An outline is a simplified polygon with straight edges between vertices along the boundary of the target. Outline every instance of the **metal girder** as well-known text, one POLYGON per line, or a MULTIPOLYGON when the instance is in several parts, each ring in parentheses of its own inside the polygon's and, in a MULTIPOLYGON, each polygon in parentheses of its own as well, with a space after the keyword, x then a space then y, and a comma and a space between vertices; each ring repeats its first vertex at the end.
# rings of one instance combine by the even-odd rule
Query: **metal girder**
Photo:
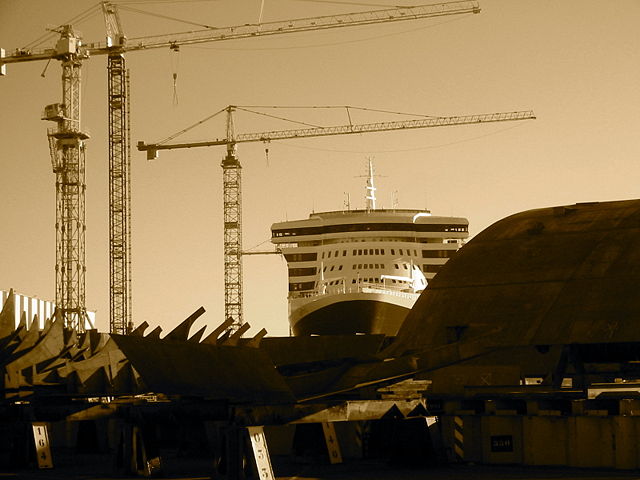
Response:
POLYGON ((332 126, 268 131, 264 132, 238 133, 234 136, 233 140, 226 138, 208 141, 184 143, 171 143, 147 144, 138 141, 137 147, 139 151, 148 151, 148 157, 156 158, 158 150, 165 150, 227 145, 233 143, 269 142, 277 140, 368 133, 388 131, 438 127, 525 120, 537 118, 532 110, 522 111, 490 113, 458 116, 430 116, 422 119, 412 120, 358 124, 336 125, 332 126))
POLYGON ((109 165, 109 247, 110 269, 110 333, 125 334, 132 332, 131 293, 131 254, 130 169, 129 88, 129 76, 124 56, 116 53, 108 56, 108 63, 109 165))

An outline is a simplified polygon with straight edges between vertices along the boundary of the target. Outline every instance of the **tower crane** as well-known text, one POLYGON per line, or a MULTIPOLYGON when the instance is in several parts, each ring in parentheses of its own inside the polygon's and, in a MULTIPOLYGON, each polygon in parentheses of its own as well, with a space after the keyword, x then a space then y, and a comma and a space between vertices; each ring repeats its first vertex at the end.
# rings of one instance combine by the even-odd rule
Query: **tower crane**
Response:
POLYGON ((55 31, 61 35, 54 47, 38 51, 17 48, 10 56, 0 47, 0 75, 6 75, 6 64, 22 62, 60 60, 62 68, 62 102, 46 106, 43 119, 57 122, 57 129, 48 132, 53 169, 56 178, 56 304, 66 327, 79 331, 84 331, 86 320, 85 293, 85 141, 90 137, 81 130, 81 68, 83 61, 95 55, 108 55, 109 114, 110 258, 110 332, 125 333, 131 329, 130 290, 130 229, 129 130, 128 107, 130 101, 128 92, 129 76, 125 66, 124 56, 126 52, 162 48, 174 49, 184 45, 376 24, 480 12, 477 0, 461 0, 442 3, 268 22, 141 37, 128 39, 123 33, 115 4, 109 1, 101 2, 107 30, 107 42, 85 43, 71 25, 63 25, 55 31))
MULTIPOLYGON (((184 143, 165 143, 189 129, 184 130, 162 142, 149 145, 141 141, 137 144, 138 150, 147 152, 147 160, 156 159, 160 150, 165 150, 217 146, 226 146, 226 154, 221 164, 223 172, 224 267, 225 297, 225 319, 233 318, 231 329, 237 330, 243 324, 242 313, 243 292, 242 285, 242 231, 241 166, 236 151, 237 143, 266 142, 289 139, 365 133, 485 123, 535 119, 533 111, 521 111, 444 117, 434 116, 412 120, 340 125, 236 134, 233 127, 233 116, 236 106, 229 106, 224 109, 227 115, 227 129, 225 137, 207 141, 184 143)), ((193 126, 203 123, 199 122, 193 126)))

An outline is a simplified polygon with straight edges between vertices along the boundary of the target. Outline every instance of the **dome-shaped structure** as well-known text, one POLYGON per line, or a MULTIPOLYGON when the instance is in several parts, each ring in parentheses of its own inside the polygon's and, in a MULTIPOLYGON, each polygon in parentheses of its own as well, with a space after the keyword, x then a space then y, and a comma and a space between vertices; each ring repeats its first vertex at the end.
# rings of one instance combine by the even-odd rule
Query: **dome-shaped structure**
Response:
MULTIPOLYGON (((534 345, 539 352, 553 345, 583 344, 595 356, 624 352, 625 361, 640 353, 632 342, 640 342, 640 200, 580 204, 532 210, 513 215, 497 222, 475 237, 456 254, 429 284, 409 314, 395 341, 385 353, 391 356, 421 350, 423 359, 429 357, 429 351, 445 351, 457 344, 455 356, 462 360, 482 351, 534 345)), ((435 366, 439 363, 432 358, 428 363, 435 366)))

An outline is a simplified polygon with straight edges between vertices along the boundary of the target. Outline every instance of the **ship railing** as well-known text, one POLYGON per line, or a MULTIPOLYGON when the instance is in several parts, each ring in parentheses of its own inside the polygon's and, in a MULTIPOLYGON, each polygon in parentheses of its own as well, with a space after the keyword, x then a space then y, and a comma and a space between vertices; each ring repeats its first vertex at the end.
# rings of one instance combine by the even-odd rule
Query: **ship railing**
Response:
POLYGON ((367 293, 383 293, 403 298, 412 299, 418 297, 419 293, 410 292, 394 290, 386 288, 375 286, 366 286, 361 289, 362 292, 367 293))
POLYGON ((339 285, 327 288, 323 291, 311 292, 300 292, 291 298, 303 298, 322 297, 328 295, 356 293, 382 293, 408 299, 413 299, 420 294, 411 292, 395 290, 391 288, 387 288, 373 284, 367 283, 351 286, 345 286, 339 285))

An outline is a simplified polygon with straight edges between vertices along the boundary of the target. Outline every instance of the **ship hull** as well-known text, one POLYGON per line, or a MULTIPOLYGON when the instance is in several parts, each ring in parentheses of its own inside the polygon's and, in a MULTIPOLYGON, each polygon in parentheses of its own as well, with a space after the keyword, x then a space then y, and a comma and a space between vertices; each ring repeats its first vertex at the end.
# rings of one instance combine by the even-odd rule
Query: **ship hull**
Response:
POLYGON ((382 293, 358 293, 356 294, 347 294, 325 295, 309 302, 292 311, 290 315, 290 321, 293 335, 297 336, 314 335, 338 335, 364 333, 369 334, 383 334, 387 336, 395 336, 404 321, 416 298, 403 297, 382 293))

